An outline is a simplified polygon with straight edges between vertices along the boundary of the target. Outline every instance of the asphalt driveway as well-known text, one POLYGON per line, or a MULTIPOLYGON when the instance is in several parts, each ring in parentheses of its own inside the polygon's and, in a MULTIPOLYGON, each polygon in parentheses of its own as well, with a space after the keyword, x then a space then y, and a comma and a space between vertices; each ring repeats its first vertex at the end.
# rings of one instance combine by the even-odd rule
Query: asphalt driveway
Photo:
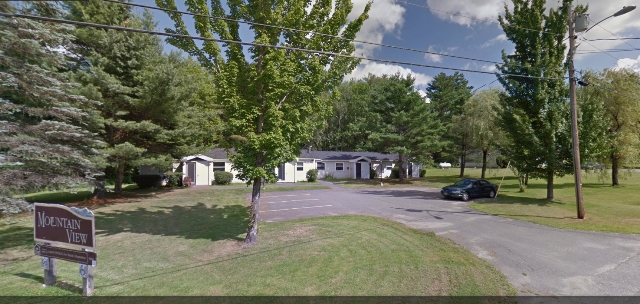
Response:
POLYGON ((331 190, 320 190, 264 193, 261 200, 261 220, 266 221, 277 221, 308 217, 353 214, 363 214, 384 217, 426 231, 432 231, 440 236, 449 238, 491 263, 503 272, 522 295, 640 295, 640 236, 602 233, 558 229, 486 214, 467 207, 465 202, 441 199, 438 189, 422 187, 397 188, 346 189, 333 185, 331 190))

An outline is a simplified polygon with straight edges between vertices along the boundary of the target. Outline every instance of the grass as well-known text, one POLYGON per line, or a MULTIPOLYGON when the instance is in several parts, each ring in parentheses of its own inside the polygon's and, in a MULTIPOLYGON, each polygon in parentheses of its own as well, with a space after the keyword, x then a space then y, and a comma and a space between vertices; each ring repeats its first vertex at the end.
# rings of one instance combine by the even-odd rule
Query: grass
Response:
MULTIPOLYGON (((470 207, 487 213, 559 228, 630 234, 640 234, 640 172, 629 172, 622 174, 621 187, 612 187, 609 180, 603 181, 595 173, 583 174, 583 193, 586 218, 582 220, 577 220, 574 180, 573 175, 554 179, 554 201, 546 200, 546 181, 541 179, 529 179, 529 184, 524 192, 520 192, 518 181, 511 171, 506 169, 492 169, 487 172, 486 178, 496 184, 502 183, 497 200, 471 201, 470 207)), ((400 183, 396 180, 384 180, 384 187, 415 186, 425 186, 437 188, 452 184, 459 179, 459 167, 450 169, 428 169, 425 178, 415 179, 400 183)), ((380 187, 379 180, 340 180, 335 183, 347 188, 380 187)), ((481 174, 481 169, 465 168, 465 177, 472 177, 479 178, 481 174)))
MULTIPOLYGON (((95 209, 96 219, 98 264, 95 275, 95 296, 128 295, 423 295, 515 295, 516 291, 501 273, 488 263, 450 241, 385 219, 367 216, 343 216, 310 218, 290 221, 261 223, 258 244, 249 248, 240 245, 246 231, 248 216, 245 197, 252 189, 178 189, 119 204, 106 205, 95 209)), ((58 261, 58 285, 42 288, 43 275, 38 257, 33 255, 33 217, 25 215, 0 223, 0 295, 81 295, 77 263, 58 261)), ((300 190, 300 186, 266 188, 265 192, 275 191, 300 190)))

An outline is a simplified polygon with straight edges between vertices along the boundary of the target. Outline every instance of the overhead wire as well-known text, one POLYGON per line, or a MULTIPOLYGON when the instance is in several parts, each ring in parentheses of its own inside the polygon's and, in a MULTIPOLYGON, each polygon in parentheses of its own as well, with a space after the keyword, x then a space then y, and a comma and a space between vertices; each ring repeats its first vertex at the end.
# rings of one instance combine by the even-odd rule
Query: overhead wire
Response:
MULTIPOLYGON (((607 32, 615 37, 619 40, 632 47, 632 48, 636 48, 636 46, 631 45, 631 44, 624 40, 620 40, 620 37, 618 36, 614 33, 610 31, 605 28, 600 24, 598 24, 598 26, 607 32)), ((589 19, 593 21, 590 17, 589 19)))
POLYGON ((558 78, 514 74, 504 73, 499 73, 477 70, 439 66, 393 60, 375 58, 342 54, 318 50, 298 48, 294 47, 264 44, 258 43, 202 37, 145 30, 85 22, 60 19, 39 16, 19 14, 11 14, 0 12, 0 16, 30 19, 44 21, 99 28, 156 35, 163 36, 189 39, 207 41, 213 41, 221 43, 245 45, 259 47, 297 51, 308 53, 372 61, 397 64, 430 68, 465 72, 496 75, 499 76, 540 79, 553 80, 564 80, 568 77, 558 78))
MULTIPOLYGON (((212 16, 184 11, 163 8, 155 6, 151 6, 140 4, 125 2, 121 2, 117 0, 101 0, 107 2, 135 7, 157 10, 167 13, 178 13, 191 16, 222 20, 226 21, 273 28, 289 31, 306 33, 309 34, 338 39, 352 42, 402 50, 453 58, 473 61, 503 65, 508 64, 504 62, 453 55, 445 53, 440 53, 426 50, 422 50, 398 46, 354 39, 349 39, 344 37, 306 30, 292 28, 255 22, 233 19, 234 18, 212 16)), ((509 64, 509 65, 527 68, 531 68, 531 67, 515 64, 509 64)))

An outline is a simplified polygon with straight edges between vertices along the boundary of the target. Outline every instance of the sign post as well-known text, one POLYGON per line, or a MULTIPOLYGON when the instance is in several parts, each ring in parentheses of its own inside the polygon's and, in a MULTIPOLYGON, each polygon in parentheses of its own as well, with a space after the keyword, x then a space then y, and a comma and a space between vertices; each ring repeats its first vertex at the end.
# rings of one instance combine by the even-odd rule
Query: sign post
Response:
POLYGON ((35 220, 34 229, 34 239, 36 243, 34 249, 35 254, 41 256, 42 266, 44 270, 44 285, 49 286, 55 284, 57 277, 57 259, 80 263, 80 275, 83 279, 83 295, 88 296, 92 294, 94 289, 93 276, 94 268, 97 264, 97 255, 95 251, 95 218, 93 213, 86 208, 82 209, 55 204, 34 203, 35 220), (72 248, 66 248, 61 246, 67 246, 72 248))

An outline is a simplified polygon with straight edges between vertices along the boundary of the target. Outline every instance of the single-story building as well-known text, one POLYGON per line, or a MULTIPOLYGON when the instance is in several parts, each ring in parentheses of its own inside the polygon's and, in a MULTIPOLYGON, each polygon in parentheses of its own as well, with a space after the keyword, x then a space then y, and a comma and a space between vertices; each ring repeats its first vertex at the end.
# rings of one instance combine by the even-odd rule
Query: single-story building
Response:
MULTIPOLYGON (((323 178, 329 176, 336 178, 369 179, 371 169, 375 170, 378 177, 389 177, 398 157, 398 154, 387 154, 371 152, 315 151, 310 149, 302 150, 296 161, 284 163, 274 170, 279 182, 292 182, 305 181, 307 172, 312 169, 318 169, 318 177, 323 178)), ((233 173, 234 177, 233 182, 243 182, 235 176, 239 173, 232 168, 232 163, 228 158, 226 150, 221 148, 217 148, 203 154, 188 156, 181 159, 180 165, 174 166, 177 171, 182 171, 185 176, 189 176, 194 185, 211 185, 214 181, 214 171, 224 171, 233 173)), ((421 164, 409 162, 407 166, 407 176, 419 177, 419 173, 422 168, 421 164)))

